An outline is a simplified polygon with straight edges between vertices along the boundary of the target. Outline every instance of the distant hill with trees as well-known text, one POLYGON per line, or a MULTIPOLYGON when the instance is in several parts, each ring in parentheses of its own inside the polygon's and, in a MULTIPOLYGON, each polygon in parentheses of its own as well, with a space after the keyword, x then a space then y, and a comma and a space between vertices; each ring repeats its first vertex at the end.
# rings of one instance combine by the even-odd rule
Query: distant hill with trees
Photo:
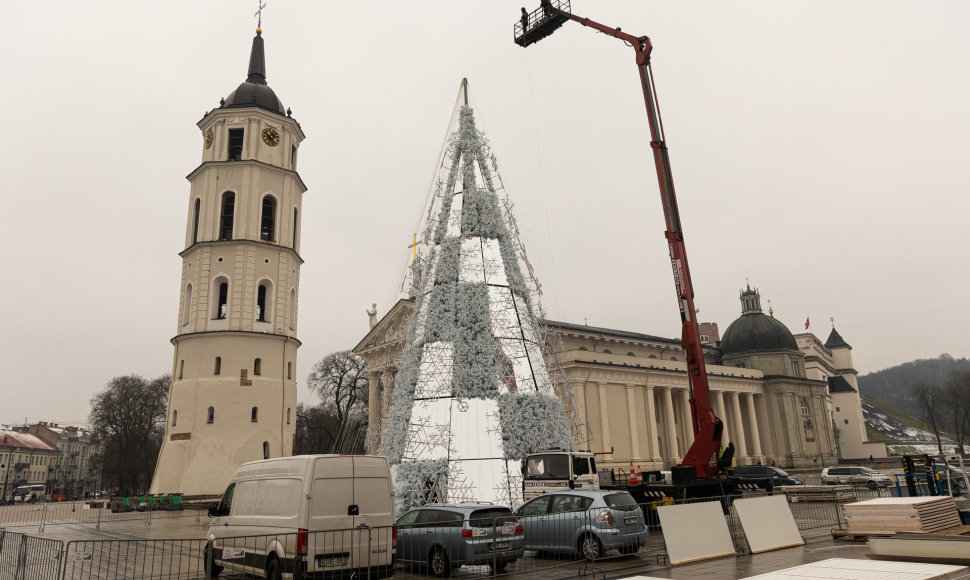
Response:
POLYGON ((925 420, 917 399, 915 387, 920 384, 933 385, 942 385, 956 373, 970 371, 970 359, 964 358, 956 359, 946 353, 935 359, 920 359, 864 375, 858 377, 861 394, 887 403, 896 409, 905 410, 915 417, 925 420))

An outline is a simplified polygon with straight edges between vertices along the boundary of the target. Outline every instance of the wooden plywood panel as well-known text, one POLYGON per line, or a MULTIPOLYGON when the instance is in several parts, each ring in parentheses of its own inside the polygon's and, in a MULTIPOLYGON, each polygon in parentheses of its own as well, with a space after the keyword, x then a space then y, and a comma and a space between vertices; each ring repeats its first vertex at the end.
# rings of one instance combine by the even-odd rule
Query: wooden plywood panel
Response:
POLYGON ((657 507, 670 564, 679 564, 701 560, 735 555, 735 548, 720 503, 716 501, 703 502, 657 507))
POLYGON ((801 536, 785 496, 780 495, 735 500, 734 505, 752 553, 757 553, 805 544, 801 536))
POLYGON ((812 578, 822 578, 846 580, 882 580, 888 578, 903 580, 923 580, 961 578, 969 569, 964 566, 882 561, 834 558, 759 575, 748 577, 748 580, 790 580, 812 578))

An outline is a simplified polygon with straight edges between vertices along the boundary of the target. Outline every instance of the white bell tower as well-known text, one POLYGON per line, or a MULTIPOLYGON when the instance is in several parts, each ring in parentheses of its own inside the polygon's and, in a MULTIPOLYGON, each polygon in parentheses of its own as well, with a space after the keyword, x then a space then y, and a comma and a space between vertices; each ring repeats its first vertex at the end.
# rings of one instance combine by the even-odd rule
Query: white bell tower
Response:
POLYGON ((190 190, 183 264, 177 334, 172 340, 175 350, 165 434, 150 493, 220 494, 239 465, 254 460, 292 455, 296 418, 297 309, 301 260, 299 253, 302 196, 307 190, 296 170, 298 148, 305 135, 266 82, 263 39, 259 28, 253 41, 247 80, 197 123, 203 136, 202 164, 189 174, 190 190))

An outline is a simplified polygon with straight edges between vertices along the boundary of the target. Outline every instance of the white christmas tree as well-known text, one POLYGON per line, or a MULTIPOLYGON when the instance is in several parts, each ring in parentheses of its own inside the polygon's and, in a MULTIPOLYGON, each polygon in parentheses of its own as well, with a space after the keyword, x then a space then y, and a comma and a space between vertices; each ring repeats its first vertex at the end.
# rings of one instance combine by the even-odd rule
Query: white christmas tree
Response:
MULTIPOLYGON (((563 404, 571 395, 559 371, 551 374, 544 359, 547 348, 546 334, 538 315, 538 290, 518 236, 510 201, 505 197, 495 160, 466 100, 458 108, 440 165, 435 188, 428 205, 421 253, 418 259, 421 267, 413 288, 415 304, 389 408, 384 412, 380 452, 388 457, 394 469, 398 513, 425 503, 480 500, 509 505, 521 498, 520 460, 528 453, 554 447, 574 449, 571 404, 563 404), (520 257, 529 274, 528 280, 521 272, 520 257)), ((462 91, 467 97, 467 85, 463 80, 462 91)))

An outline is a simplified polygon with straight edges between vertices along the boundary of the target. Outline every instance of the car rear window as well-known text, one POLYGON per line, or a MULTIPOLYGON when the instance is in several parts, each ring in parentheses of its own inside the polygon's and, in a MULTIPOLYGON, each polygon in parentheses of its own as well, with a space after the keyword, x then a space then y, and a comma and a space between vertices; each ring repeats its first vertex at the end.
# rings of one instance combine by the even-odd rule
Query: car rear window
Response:
POLYGON ((618 493, 604 496, 604 501, 609 507, 623 511, 630 511, 638 507, 637 503, 629 493, 618 493))
POLYGON ((489 527, 495 524, 501 525, 505 523, 514 522, 515 518, 510 509, 506 508, 488 508, 474 511, 470 514, 469 519, 470 526, 475 527, 489 527))

